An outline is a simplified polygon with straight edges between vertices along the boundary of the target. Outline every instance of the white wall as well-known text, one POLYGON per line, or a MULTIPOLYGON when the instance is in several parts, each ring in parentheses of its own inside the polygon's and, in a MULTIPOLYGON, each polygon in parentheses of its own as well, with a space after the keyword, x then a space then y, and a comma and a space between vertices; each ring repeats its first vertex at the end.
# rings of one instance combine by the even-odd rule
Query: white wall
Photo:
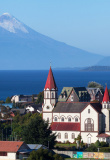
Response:
POLYGON ((85 131, 85 121, 87 118, 91 118, 94 122, 94 131, 98 131, 98 113, 90 106, 92 105, 88 105, 81 113, 81 131, 85 131), (88 113, 88 109, 90 109, 90 113, 88 113))
POLYGON ((75 120, 76 116, 78 118, 78 122, 80 122, 80 113, 53 113, 53 122, 55 122, 55 118, 56 116, 58 121, 56 122, 61 122, 61 117, 64 117, 64 122, 68 122, 68 118, 70 117, 71 118, 71 122, 75 122, 75 120))
POLYGON ((55 132, 57 136, 59 134, 57 133, 61 133, 61 139, 57 139, 59 138, 57 137, 56 140, 63 143, 67 141, 71 142, 72 144, 74 142, 74 138, 73 140, 71 136, 72 136, 72 132, 73 133, 75 134, 75 138, 77 138, 77 136, 81 133, 78 131, 53 131, 54 134, 55 132), (65 139, 65 133, 68 133, 68 139, 65 139))
POLYGON ((16 160, 16 153, 7 153, 7 156, 0 156, 0 160, 16 160))
POLYGON ((35 111, 34 110, 34 108, 30 106, 27 106, 26 109, 27 110, 31 112, 35 111))
POLYGON ((49 119, 49 123, 52 123, 52 113, 43 113, 43 118, 46 122, 47 120, 48 117, 49 119))
POLYGON ((14 100, 15 103, 19 102, 19 95, 16 95, 11 98, 11 99, 12 104, 14 100))
POLYGON ((88 138, 92 139, 91 140, 91 143, 95 143, 98 139, 96 136, 98 135, 98 132, 81 132, 81 135, 83 142, 88 144, 88 138))

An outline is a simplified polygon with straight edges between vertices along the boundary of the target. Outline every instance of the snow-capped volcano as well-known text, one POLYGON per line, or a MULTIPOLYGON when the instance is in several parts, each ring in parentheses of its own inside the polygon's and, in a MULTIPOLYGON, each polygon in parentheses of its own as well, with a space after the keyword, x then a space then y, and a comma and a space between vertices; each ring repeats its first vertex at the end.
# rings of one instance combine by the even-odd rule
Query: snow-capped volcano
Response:
POLYGON ((91 53, 77 48, 73 46, 70 46, 64 43, 55 40, 36 31, 32 29, 28 26, 24 24, 19 21, 14 17, 7 13, 4 13, 0 18, 0 70, 10 70, 17 70, 15 69, 21 70, 21 69, 25 70, 29 69, 33 70, 37 69, 48 69, 50 61, 51 60, 54 67, 54 68, 79 67, 92 66, 97 63, 97 62, 103 58, 103 56, 91 53))
POLYGON ((27 29, 23 26, 23 24, 8 13, 4 13, 4 14, 0 16, 0 27, 4 28, 5 29, 10 32, 14 33, 18 33, 16 32, 21 31, 25 33, 28 33, 27 29))

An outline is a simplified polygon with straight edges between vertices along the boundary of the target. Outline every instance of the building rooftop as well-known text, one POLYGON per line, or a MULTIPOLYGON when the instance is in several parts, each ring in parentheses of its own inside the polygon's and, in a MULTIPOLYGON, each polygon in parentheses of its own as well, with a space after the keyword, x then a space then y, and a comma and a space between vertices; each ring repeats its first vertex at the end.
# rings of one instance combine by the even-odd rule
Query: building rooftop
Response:
POLYGON ((74 123, 70 122, 72 123, 64 122, 53 122, 50 127, 52 129, 50 130, 57 131, 80 131, 80 123, 74 123))
POLYGON ((18 141, 0 141, 0 152, 17 152, 21 146, 22 146, 24 142, 18 141))

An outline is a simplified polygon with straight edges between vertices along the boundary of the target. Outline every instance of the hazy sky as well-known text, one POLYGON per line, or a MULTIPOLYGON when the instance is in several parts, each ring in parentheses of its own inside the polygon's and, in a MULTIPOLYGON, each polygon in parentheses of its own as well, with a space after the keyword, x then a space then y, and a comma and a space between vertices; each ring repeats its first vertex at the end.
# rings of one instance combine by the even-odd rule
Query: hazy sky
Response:
POLYGON ((6 12, 7 12, 14 16, 21 21, 35 30, 41 33, 59 41, 61 41, 73 46, 92 52, 105 55, 110 55, 110 0, 0 0, 0 15, 1 15, 6 12))

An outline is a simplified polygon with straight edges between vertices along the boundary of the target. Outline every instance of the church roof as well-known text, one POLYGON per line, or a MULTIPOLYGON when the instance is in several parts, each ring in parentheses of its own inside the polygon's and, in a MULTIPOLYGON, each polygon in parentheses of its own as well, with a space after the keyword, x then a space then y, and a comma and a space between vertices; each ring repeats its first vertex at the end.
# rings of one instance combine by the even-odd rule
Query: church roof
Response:
POLYGON ((72 123, 64 122, 53 122, 50 127, 52 129, 50 130, 57 131, 80 131, 80 123, 74 123, 70 122, 72 123))
POLYGON ((90 103, 86 102, 59 102, 55 105, 57 106, 53 109, 54 114, 55 112, 58 113, 79 113, 90 103))
POLYGON ((101 103, 98 103, 90 102, 90 105, 99 113, 101 113, 102 106, 101 103))
POLYGON ((73 87, 63 87, 63 88, 60 95, 58 99, 58 101, 65 102, 66 102, 69 96, 73 89, 73 87))
POLYGON ((103 99, 103 102, 109 102, 109 95, 108 91, 107 86, 106 86, 103 99))
POLYGON ((55 105, 57 106, 53 109, 53 113, 81 113, 89 104, 99 113, 101 113, 102 105, 100 103, 86 102, 59 102, 55 105))
POLYGON ((49 88, 48 89, 50 90, 53 89, 57 89, 57 88, 54 78, 51 67, 50 68, 47 79, 45 86, 44 90, 45 89, 49 88))

